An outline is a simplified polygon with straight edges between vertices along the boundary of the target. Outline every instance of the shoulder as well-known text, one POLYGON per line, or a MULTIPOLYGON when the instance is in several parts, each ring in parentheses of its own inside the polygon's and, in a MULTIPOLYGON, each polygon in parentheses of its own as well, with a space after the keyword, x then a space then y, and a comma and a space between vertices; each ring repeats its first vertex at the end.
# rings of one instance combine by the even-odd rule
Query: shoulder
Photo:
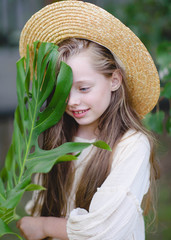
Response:
POLYGON ((150 155, 151 150, 150 143, 147 136, 144 133, 136 131, 131 129, 132 130, 128 130, 123 136, 115 148, 113 154, 113 165, 117 164, 120 162, 126 161, 128 159, 133 162, 135 160, 133 159, 140 161, 145 155, 147 160, 148 160, 150 155))
POLYGON ((128 147, 128 148, 132 146, 132 145, 136 146, 140 146, 139 145, 143 147, 151 149, 150 148, 150 144, 147 136, 143 133, 142 132, 131 129, 127 131, 123 136, 119 142, 117 147, 128 147))

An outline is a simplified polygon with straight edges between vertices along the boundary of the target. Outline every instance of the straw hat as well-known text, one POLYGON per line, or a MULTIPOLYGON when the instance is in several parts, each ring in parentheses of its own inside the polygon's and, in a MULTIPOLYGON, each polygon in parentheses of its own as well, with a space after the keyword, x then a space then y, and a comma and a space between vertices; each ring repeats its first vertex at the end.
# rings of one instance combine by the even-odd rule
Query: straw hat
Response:
POLYGON ((28 43, 32 51, 33 43, 34 41, 39 40, 42 42, 52 42, 57 44, 66 39, 71 37, 87 39, 103 45, 118 57, 124 65, 126 73, 128 90, 129 90, 129 98, 133 107, 141 117, 151 111, 157 103, 159 96, 160 88, 158 72, 150 55, 146 48, 135 34, 115 17, 101 8, 92 4, 80 1, 72 0, 67 1, 61 1, 46 6, 32 16, 25 25, 21 33, 19 46, 20 56, 22 57, 26 55, 26 48, 28 43))

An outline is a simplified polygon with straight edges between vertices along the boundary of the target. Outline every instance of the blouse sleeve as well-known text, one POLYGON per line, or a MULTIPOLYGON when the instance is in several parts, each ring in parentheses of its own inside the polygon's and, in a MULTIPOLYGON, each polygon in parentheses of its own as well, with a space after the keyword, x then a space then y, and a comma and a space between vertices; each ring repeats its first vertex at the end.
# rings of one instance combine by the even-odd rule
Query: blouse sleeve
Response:
POLYGON ((92 240, 111 239, 116 240, 125 239, 133 231, 138 220, 139 215, 142 215, 141 204, 143 197, 147 192, 149 187, 150 169, 149 157, 150 155, 150 146, 146 136, 140 133, 135 133, 132 135, 127 137, 119 143, 114 155, 111 172, 102 185, 93 196, 88 213, 85 209, 77 208, 72 211, 67 222, 67 232, 70 240, 92 240))

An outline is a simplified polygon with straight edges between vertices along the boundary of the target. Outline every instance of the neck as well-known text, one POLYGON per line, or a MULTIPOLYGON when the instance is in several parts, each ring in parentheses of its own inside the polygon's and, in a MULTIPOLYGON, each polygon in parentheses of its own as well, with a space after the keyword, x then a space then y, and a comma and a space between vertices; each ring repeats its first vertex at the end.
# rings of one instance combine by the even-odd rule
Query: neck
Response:
POLYGON ((80 125, 77 132, 76 136, 79 137, 84 138, 89 140, 93 139, 97 137, 97 134, 98 130, 93 128, 92 126, 82 126, 80 125))

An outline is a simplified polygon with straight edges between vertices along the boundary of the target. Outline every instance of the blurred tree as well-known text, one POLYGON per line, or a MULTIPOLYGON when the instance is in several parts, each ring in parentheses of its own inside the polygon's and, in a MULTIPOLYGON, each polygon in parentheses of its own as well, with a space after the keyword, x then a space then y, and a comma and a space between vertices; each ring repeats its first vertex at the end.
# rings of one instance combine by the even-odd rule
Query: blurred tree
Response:
POLYGON ((171 137, 171 4, 170 0, 130 0, 118 4, 112 2, 105 5, 105 9, 113 14, 132 30, 141 40, 147 48, 151 54, 159 71, 160 78, 161 82, 161 94, 158 105, 153 111, 154 112, 148 114, 144 120, 144 124, 150 129, 159 134, 161 134, 166 130, 171 137))
POLYGON ((104 7, 118 18, 126 25, 138 36, 148 49, 155 58, 156 56, 156 48, 161 42, 171 40, 171 4, 170 0, 131 0, 120 3, 114 3, 108 4, 104 7))

